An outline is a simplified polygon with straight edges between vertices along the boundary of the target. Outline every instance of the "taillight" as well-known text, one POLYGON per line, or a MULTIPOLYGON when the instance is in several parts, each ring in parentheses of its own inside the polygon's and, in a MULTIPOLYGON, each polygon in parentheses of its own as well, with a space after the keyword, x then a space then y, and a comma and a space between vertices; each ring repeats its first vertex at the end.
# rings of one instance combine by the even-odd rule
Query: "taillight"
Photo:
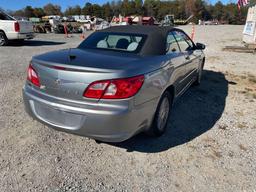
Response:
POLYGON ((40 87, 40 83, 39 78, 37 73, 34 69, 31 64, 30 64, 28 68, 27 75, 27 80, 31 82, 33 84, 38 87, 40 87))
POLYGON ((18 22, 15 22, 14 24, 14 28, 15 32, 20 32, 20 26, 18 22))
POLYGON ((144 80, 144 76, 142 74, 141 76, 131 77, 132 78, 118 79, 108 80, 98 81, 91 83, 85 91, 84 93, 84 97, 90 98, 101 99, 123 99, 128 98, 133 96, 139 91, 143 84, 144 80))

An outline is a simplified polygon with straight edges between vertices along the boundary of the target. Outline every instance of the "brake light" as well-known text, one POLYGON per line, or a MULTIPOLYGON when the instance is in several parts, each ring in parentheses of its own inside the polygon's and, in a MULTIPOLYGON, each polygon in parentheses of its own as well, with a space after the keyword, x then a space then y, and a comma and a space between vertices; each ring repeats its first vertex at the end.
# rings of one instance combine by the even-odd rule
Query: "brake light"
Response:
POLYGON ((40 83, 39 78, 37 73, 34 69, 31 64, 30 64, 28 68, 27 75, 27 80, 31 82, 33 84, 38 87, 40 87, 40 83))
POLYGON ((15 22, 14 24, 14 28, 15 32, 20 32, 20 26, 18 22, 15 22))
POLYGON ((91 83, 85 91, 84 93, 84 97, 90 98, 101 99, 123 99, 128 98, 133 96, 139 91, 143 84, 144 80, 144 76, 142 74, 141 76, 131 77, 132 78, 118 79, 108 80, 98 81, 91 83))

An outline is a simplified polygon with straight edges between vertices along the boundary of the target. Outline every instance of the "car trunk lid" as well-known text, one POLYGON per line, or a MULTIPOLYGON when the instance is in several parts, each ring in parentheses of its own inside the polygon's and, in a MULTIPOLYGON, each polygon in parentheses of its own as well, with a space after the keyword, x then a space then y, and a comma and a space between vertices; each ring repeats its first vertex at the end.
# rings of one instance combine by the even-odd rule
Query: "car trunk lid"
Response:
POLYGON ((122 57, 114 55, 104 55, 97 53, 93 52, 89 52, 77 49, 67 49, 48 53, 34 57, 32 61, 33 68, 35 69, 39 76, 40 81, 41 85, 39 89, 43 92, 47 94, 61 98, 76 100, 85 100, 83 94, 88 85, 93 82, 98 80, 119 78, 123 72, 125 63, 126 64, 139 58, 135 57, 122 57))

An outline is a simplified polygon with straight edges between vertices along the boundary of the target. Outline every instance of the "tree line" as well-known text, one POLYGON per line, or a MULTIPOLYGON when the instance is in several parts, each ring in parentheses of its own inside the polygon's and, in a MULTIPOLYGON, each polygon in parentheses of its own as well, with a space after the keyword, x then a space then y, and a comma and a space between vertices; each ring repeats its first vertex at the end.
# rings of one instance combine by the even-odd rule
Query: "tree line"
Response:
MULTIPOLYGON (((216 20, 227 23, 232 24, 239 24, 243 23, 246 19, 247 11, 248 7, 244 7, 239 10, 236 3, 232 3, 224 4, 220 1, 214 4, 215 5, 211 4, 207 1, 201 0, 173 0, 169 1, 151 0, 144 0, 144 4, 142 0, 122 0, 116 1, 108 2, 102 5, 97 4, 93 4, 88 2, 82 7, 78 5, 68 7, 63 13, 61 7, 61 6, 52 4, 50 3, 41 8, 42 7, 34 7, 28 6, 23 9, 11 12, 11 14, 15 16, 30 17, 42 17, 48 15, 59 15, 63 16, 80 15, 89 15, 98 17, 103 18, 110 21, 113 16, 117 16, 120 14, 124 16, 135 15, 151 16, 155 17, 159 21, 163 19, 165 15, 170 14, 174 15, 176 19, 185 19, 194 14, 193 21, 196 22, 199 20, 216 20)), ((251 0, 250 3, 251 5, 256 4, 256 0, 251 0)))

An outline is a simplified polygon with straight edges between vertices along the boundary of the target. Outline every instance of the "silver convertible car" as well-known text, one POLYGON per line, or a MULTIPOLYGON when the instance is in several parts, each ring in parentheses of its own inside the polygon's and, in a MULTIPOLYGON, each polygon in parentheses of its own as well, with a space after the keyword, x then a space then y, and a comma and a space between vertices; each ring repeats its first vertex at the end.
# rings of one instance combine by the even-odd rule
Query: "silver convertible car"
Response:
POLYGON ((121 142, 140 132, 147 132, 155 136, 161 136, 166 129, 173 102, 193 84, 200 84, 205 58, 203 51, 205 46, 199 43, 195 44, 182 30, 176 28, 151 26, 117 26, 93 33, 76 48, 56 51, 33 57, 28 69, 27 80, 23 90, 23 97, 27 113, 34 118, 58 130, 89 137, 99 141, 112 142, 121 142))

